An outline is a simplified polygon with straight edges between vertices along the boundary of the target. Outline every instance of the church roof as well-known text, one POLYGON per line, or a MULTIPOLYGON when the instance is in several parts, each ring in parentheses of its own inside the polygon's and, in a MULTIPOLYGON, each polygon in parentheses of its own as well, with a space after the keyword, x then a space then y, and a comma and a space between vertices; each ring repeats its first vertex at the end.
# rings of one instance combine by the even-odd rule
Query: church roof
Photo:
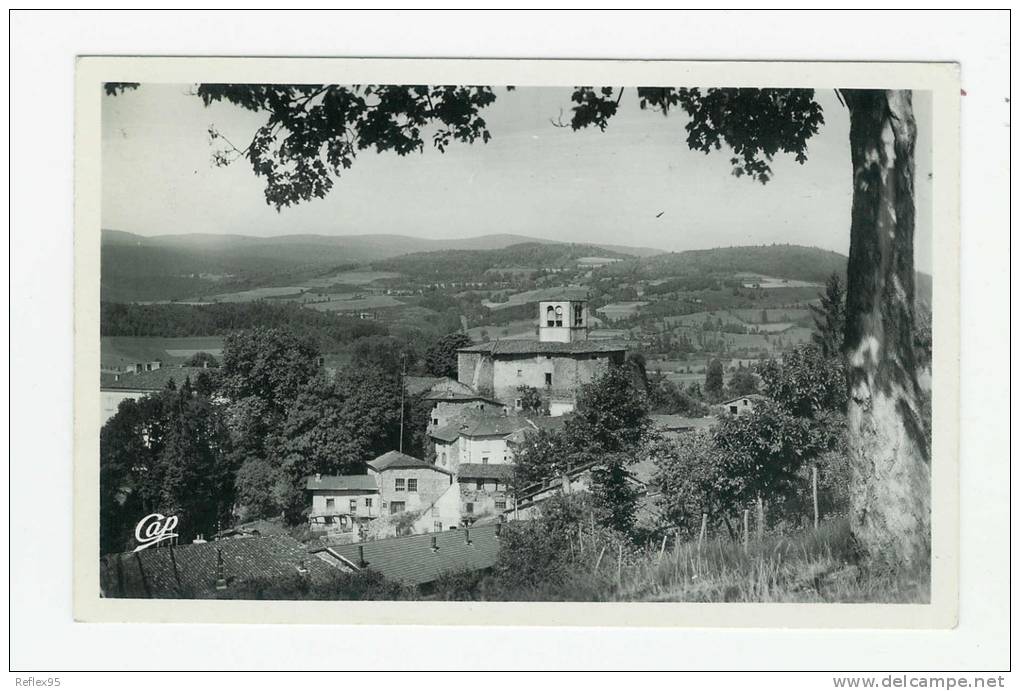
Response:
POLYGON ((628 346, 620 342, 607 340, 584 340, 569 342, 562 342, 540 341, 532 339, 501 339, 478 344, 459 349, 459 352, 465 352, 486 353, 493 356, 508 355, 549 354, 571 355, 625 352, 628 346))

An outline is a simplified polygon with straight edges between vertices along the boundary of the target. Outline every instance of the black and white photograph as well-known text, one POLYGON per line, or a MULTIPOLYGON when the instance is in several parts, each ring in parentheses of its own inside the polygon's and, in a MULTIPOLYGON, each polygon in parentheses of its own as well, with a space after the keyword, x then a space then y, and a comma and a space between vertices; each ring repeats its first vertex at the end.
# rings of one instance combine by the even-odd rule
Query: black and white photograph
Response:
POLYGON ((102 83, 98 583, 102 598, 158 599, 752 603, 930 603, 931 529, 933 286, 931 92, 911 89, 496 85, 110 82, 102 83))
POLYGON ((605 685, 604 672, 674 672, 677 687, 1006 689, 1011 667, 1011 323, 1009 14, 989 11, 836 10, 276 10, 10 11, 9 670, 13 687, 134 689, 365 685, 447 687, 456 672, 493 691, 525 687, 605 685))

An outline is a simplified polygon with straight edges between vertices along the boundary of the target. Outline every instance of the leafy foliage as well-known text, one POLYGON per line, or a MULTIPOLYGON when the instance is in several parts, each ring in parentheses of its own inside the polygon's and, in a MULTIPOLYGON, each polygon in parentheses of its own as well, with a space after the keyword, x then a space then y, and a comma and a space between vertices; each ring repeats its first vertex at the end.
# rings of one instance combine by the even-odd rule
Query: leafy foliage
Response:
POLYGON ((206 396, 196 392, 187 380, 179 389, 169 386, 161 392, 135 400, 128 399, 121 402, 116 413, 100 431, 100 546, 103 553, 124 551, 131 543, 133 526, 142 516, 156 511, 180 517, 179 533, 186 541, 199 534, 212 534, 229 518, 234 498, 234 470, 229 457, 230 439, 219 408, 206 396))
POLYGON ((525 414, 538 415, 549 415, 549 408, 541 393, 537 388, 525 385, 520 385, 517 389, 521 404, 521 409, 525 414))
POLYGON ((719 398, 723 392, 724 382, 724 371, 722 363, 719 359, 713 358, 706 369, 706 373, 704 390, 706 395, 713 398, 719 398))
POLYGON ((244 148, 238 148, 214 128, 209 131, 211 140, 225 142, 216 159, 222 165, 244 157, 257 177, 266 179, 265 200, 277 209, 324 196, 333 188, 334 179, 351 167, 358 152, 371 148, 377 152, 392 151, 402 156, 423 151, 427 137, 441 153, 454 141, 471 143, 479 139, 486 143, 491 136, 479 112, 496 99, 492 89, 486 86, 312 85, 201 84, 197 91, 205 106, 221 100, 267 117, 244 148))
POLYGON ((457 350, 472 345, 472 340, 464 333, 451 333, 441 338, 425 351, 424 364, 427 371, 435 376, 457 377, 457 350))
POLYGON ((824 411, 845 412, 847 400, 846 377, 841 358, 828 358, 823 355, 821 349, 813 345, 802 345, 785 352, 780 361, 769 360, 759 365, 759 374, 762 380, 763 393, 776 401, 792 414, 803 417, 811 417, 824 411))
MULTIPOLYGON (((821 106, 815 101, 813 89, 708 88, 638 87, 637 92, 641 108, 656 110, 666 116, 673 108, 680 107, 690 119, 685 126, 688 148, 706 153, 721 149, 724 143, 734 154, 730 161, 736 176, 747 175, 764 184, 772 176, 771 161, 779 152, 793 154, 799 164, 807 161, 807 143, 824 122, 821 106)), ((574 106, 571 127, 576 130, 593 125, 605 131, 608 119, 616 113, 623 91, 607 87, 577 87, 571 99, 579 105, 574 106)))
POLYGON ((840 357, 845 336, 846 324, 846 306, 845 293, 842 281, 838 273, 833 273, 827 280, 825 293, 820 295, 820 305, 810 305, 812 311, 816 330, 812 337, 813 341, 820 349, 823 356, 827 358, 840 357))

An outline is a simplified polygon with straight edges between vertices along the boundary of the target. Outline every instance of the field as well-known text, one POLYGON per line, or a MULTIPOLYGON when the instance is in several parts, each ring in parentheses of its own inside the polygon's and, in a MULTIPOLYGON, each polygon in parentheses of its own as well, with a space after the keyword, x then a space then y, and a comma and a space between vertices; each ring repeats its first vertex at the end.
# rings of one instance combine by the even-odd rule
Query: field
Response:
POLYGON ((633 316, 639 312, 641 308, 650 303, 642 301, 636 301, 634 302, 621 302, 608 304, 596 310, 596 312, 610 321, 633 316))
POLYGON ((206 337, 118 337, 101 337, 101 366, 106 367, 121 367, 134 363, 159 360, 166 364, 175 364, 182 363, 197 352, 208 352, 218 357, 222 354, 223 338, 218 336, 206 337))
POLYGON ((305 281, 301 284, 306 287, 327 287, 337 283, 353 285, 367 285, 379 281, 400 278, 401 274, 396 272, 380 271, 344 271, 331 276, 314 278, 305 281))
POLYGON ((745 287, 755 287, 765 289, 788 288, 822 288, 822 284, 805 281, 772 277, 760 274, 748 273, 736 273, 735 277, 741 279, 745 287))
POLYGON ((305 290, 299 286, 284 286, 282 287, 265 287, 229 293, 214 295, 209 298, 209 301, 216 302, 249 302, 264 299, 269 299, 285 297, 298 296, 305 290))
POLYGON ((342 300, 333 300, 310 303, 306 306, 319 311, 367 311, 397 307, 402 307, 404 303, 388 295, 372 295, 367 297, 342 300))

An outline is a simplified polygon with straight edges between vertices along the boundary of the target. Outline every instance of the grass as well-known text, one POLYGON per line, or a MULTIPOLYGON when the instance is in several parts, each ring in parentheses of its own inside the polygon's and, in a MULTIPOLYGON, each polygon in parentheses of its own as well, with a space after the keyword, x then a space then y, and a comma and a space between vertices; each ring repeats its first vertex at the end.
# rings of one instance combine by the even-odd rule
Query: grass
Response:
POLYGON ((785 536, 768 536, 759 543, 752 537, 746 552, 741 541, 714 539, 698 542, 655 544, 641 550, 583 535, 570 542, 570 563, 556 583, 546 582, 504 594, 495 582, 482 582, 480 599, 652 602, 727 602, 764 603, 777 602, 882 603, 929 602, 930 596, 928 573, 869 575, 851 563, 848 523, 843 519, 823 523, 818 530, 808 529, 785 536))

